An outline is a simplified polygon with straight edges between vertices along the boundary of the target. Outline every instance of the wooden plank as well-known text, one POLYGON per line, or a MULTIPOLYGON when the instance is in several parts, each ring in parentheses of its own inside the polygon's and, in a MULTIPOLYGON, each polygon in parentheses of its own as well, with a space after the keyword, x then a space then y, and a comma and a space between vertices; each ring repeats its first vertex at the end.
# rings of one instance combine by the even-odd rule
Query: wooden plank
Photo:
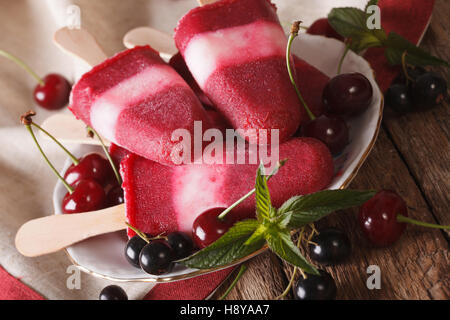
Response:
MULTIPOLYGON (((441 105, 427 112, 407 114, 399 117, 386 110, 384 121, 384 125, 419 186, 433 213, 439 222, 443 224, 450 224, 450 199, 448 190, 450 190, 450 146, 449 142, 450 114, 448 98, 441 105)), ((435 5, 432 22, 421 46, 433 54, 442 58, 450 62, 450 27, 447 22, 450 9, 450 2, 445 0, 438 0, 435 5)), ((450 84, 450 72, 449 68, 442 67, 433 70, 442 75, 450 84)))

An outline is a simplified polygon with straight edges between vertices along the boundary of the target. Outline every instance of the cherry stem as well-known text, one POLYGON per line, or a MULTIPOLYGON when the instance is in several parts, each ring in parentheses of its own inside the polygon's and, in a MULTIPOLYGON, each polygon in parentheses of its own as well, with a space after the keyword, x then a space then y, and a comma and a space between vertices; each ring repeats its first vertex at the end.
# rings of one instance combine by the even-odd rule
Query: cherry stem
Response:
POLYGON ((131 229, 142 239, 148 243, 149 243, 152 241, 158 240, 162 239, 167 241, 168 237, 163 235, 163 233, 154 237, 147 237, 147 235, 143 232, 138 229, 127 222, 126 221, 126 225, 131 229))
POLYGON ((144 240, 145 242, 150 243, 150 239, 144 234, 146 233, 144 233, 127 222, 126 221, 126 225, 137 234, 140 238, 144 240))
MULTIPOLYGON (((254 188, 246 194, 222 212, 218 217, 218 219, 224 219, 226 215, 241 203, 253 194, 256 190, 256 188, 254 188)), ((286 163, 287 159, 278 162, 276 166, 272 172, 267 178, 267 181, 278 172, 279 169, 286 163)))
POLYGON ((35 127, 41 131, 45 134, 57 144, 71 159, 71 160, 75 166, 79 164, 79 160, 66 148, 53 136, 47 131, 43 128, 37 124, 33 122, 31 122, 31 125, 35 127))
POLYGON ((433 228, 439 229, 450 230, 450 226, 445 225, 441 225, 429 223, 424 222, 413 219, 399 214, 398 216, 397 214, 397 221, 400 222, 416 225, 424 227, 433 228))
POLYGON ((42 86, 46 85, 45 84, 43 80, 25 63, 22 60, 15 56, 5 51, 0 49, 0 55, 12 61, 21 67, 37 80, 38 83, 42 86))
POLYGON ((408 85, 408 81, 413 81, 413 80, 409 75, 407 69, 406 59, 407 51, 404 51, 401 58, 402 64, 402 69, 406 79, 406 85, 408 85))
POLYGON ((316 118, 307 105, 298 87, 294 78, 291 66, 291 49, 293 41, 298 35, 301 21, 297 21, 293 23, 289 37, 287 46, 286 55, 286 63, 289 76, 290 80, 292 84, 293 85, 298 97, 307 113, 310 119, 310 120, 314 120, 316 118))
POLYGON ((346 56, 350 49, 350 44, 348 43, 346 43, 346 45, 343 55, 342 55, 338 64, 337 72, 338 76, 341 72, 341 70, 343 63, 343 62, 346 56))
POLYGON ((113 170, 118 183, 119 183, 120 186, 122 184, 122 180, 120 176, 119 172, 114 162, 111 157, 110 153, 108 152, 107 148, 104 143, 102 139, 98 133, 91 127, 88 126, 87 128, 88 132, 92 133, 97 137, 100 142, 104 152, 113 170))
POLYGON ((72 194, 74 190, 73 189, 67 182, 59 173, 52 164, 42 149, 36 138, 33 131, 31 127, 31 125, 27 124, 26 127, 30 133, 33 139, 44 159, 49 166, 55 174, 61 181, 64 185, 70 194, 72 194))
POLYGON ((246 271, 247 269, 247 267, 244 263, 243 266, 242 264, 238 273, 233 281, 226 291, 219 299, 220 300, 224 300, 235 286, 239 280, 246 271))

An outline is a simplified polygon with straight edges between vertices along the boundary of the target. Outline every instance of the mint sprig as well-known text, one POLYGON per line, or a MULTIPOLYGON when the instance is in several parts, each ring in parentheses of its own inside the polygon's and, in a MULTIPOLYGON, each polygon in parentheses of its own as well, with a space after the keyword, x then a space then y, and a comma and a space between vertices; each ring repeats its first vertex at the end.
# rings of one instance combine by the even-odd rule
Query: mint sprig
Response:
POLYGON ((318 274, 317 270, 302 254, 291 238, 291 231, 307 224, 318 220, 333 212, 362 204, 371 198, 376 193, 372 191, 340 190, 327 190, 308 195, 293 197, 285 202, 279 209, 272 206, 269 189, 267 183, 268 177, 264 175, 264 168, 262 163, 257 171, 255 185, 256 213, 257 219, 251 219, 238 222, 226 233, 211 245, 178 262, 188 267, 202 269, 208 269, 228 265, 260 249, 267 244, 274 253, 287 262, 309 273, 318 274))
POLYGON ((376 5, 379 1, 372 0, 367 3, 365 11, 360 9, 351 7, 337 8, 332 9, 328 16, 328 20, 333 29, 347 40, 348 45, 350 49, 357 53, 369 48, 378 47, 384 48, 386 58, 391 65, 398 65, 402 63, 401 58, 403 53, 407 51, 407 63, 416 66, 427 66, 429 65, 436 66, 440 65, 449 67, 447 62, 439 58, 435 57, 413 44, 403 37, 394 32, 387 33, 382 29, 369 29, 367 25, 368 14, 366 12, 369 5, 376 5))

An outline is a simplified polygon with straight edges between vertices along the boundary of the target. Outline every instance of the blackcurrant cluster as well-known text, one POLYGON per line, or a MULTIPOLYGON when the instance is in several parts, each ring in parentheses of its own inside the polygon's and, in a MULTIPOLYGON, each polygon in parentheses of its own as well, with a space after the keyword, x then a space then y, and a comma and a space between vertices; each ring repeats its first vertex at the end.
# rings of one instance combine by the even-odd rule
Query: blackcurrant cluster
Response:
MULTIPOLYGON (((310 240, 309 248, 310 252, 310 258, 319 264, 327 266, 339 264, 349 257, 351 252, 351 245, 349 240, 345 233, 338 229, 334 228, 327 228, 322 230, 310 240)), ((337 288, 334 280, 329 273, 321 269, 319 275, 308 275, 299 279, 294 286, 294 294, 296 299, 301 300, 332 300, 336 298, 337 288)))
POLYGON ((152 239, 148 242, 138 235, 136 235, 128 240, 127 244, 125 247, 125 256, 128 262, 136 268, 140 268, 146 272, 153 275, 160 275, 169 272, 172 268, 174 264, 174 261, 187 257, 192 253, 194 247, 192 239, 184 233, 180 232, 172 232, 165 237, 153 240, 152 239))
POLYGON ((395 79, 385 95, 386 106, 388 106, 398 113, 405 113, 417 111, 425 111, 439 104, 445 99, 447 91, 447 83, 441 76, 433 72, 429 72, 421 67, 410 67, 408 66, 403 73, 402 73, 395 79))

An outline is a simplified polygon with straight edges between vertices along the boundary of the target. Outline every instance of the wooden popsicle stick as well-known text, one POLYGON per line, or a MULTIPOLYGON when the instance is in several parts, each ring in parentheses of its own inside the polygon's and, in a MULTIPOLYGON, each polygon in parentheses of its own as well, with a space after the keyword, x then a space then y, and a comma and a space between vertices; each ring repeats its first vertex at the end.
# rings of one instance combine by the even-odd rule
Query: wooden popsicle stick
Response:
MULTIPOLYGON (((41 125, 41 127, 50 133, 54 137, 59 141, 64 144, 65 143, 88 144, 93 145, 101 145, 100 141, 96 137, 92 138, 87 135, 86 125, 81 120, 77 120, 73 115, 67 114, 56 114, 47 118, 41 125)), ((104 138, 102 139, 106 146, 110 146, 110 141, 104 138)), ((40 132, 41 137, 48 139, 51 139, 41 131, 40 132)))
POLYGON ((150 45, 154 49, 159 52, 163 59, 168 60, 174 55, 178 52, 171 35, 165 33, 153 28, 147 27, 140 27, 133 29, 126 33, 123 39, 123 43, 126 47, 130 49, 136 46, 146 45, 150 45))
POLYGON ((107 56, 92 35, 86 30, 82 28, 78 29, 70 29, 67 27, 63 27, 55 32, 53 40, 56 45, 64 51, 74 56, 83 60, 91 66, 97 65, 106 59, 107 56))
POLYGON ((125 219, 125 206, 122 204, 117 206, 97 211, 74 214, 62 214, 49 216, 32 220, 27 222, 21 226, 16 235, 15 244, 18 251, 25 256, 30 257, 34 257, 55 252, 78 242, 94 236, 111 232, 122 230, 126 228, 125 219))

